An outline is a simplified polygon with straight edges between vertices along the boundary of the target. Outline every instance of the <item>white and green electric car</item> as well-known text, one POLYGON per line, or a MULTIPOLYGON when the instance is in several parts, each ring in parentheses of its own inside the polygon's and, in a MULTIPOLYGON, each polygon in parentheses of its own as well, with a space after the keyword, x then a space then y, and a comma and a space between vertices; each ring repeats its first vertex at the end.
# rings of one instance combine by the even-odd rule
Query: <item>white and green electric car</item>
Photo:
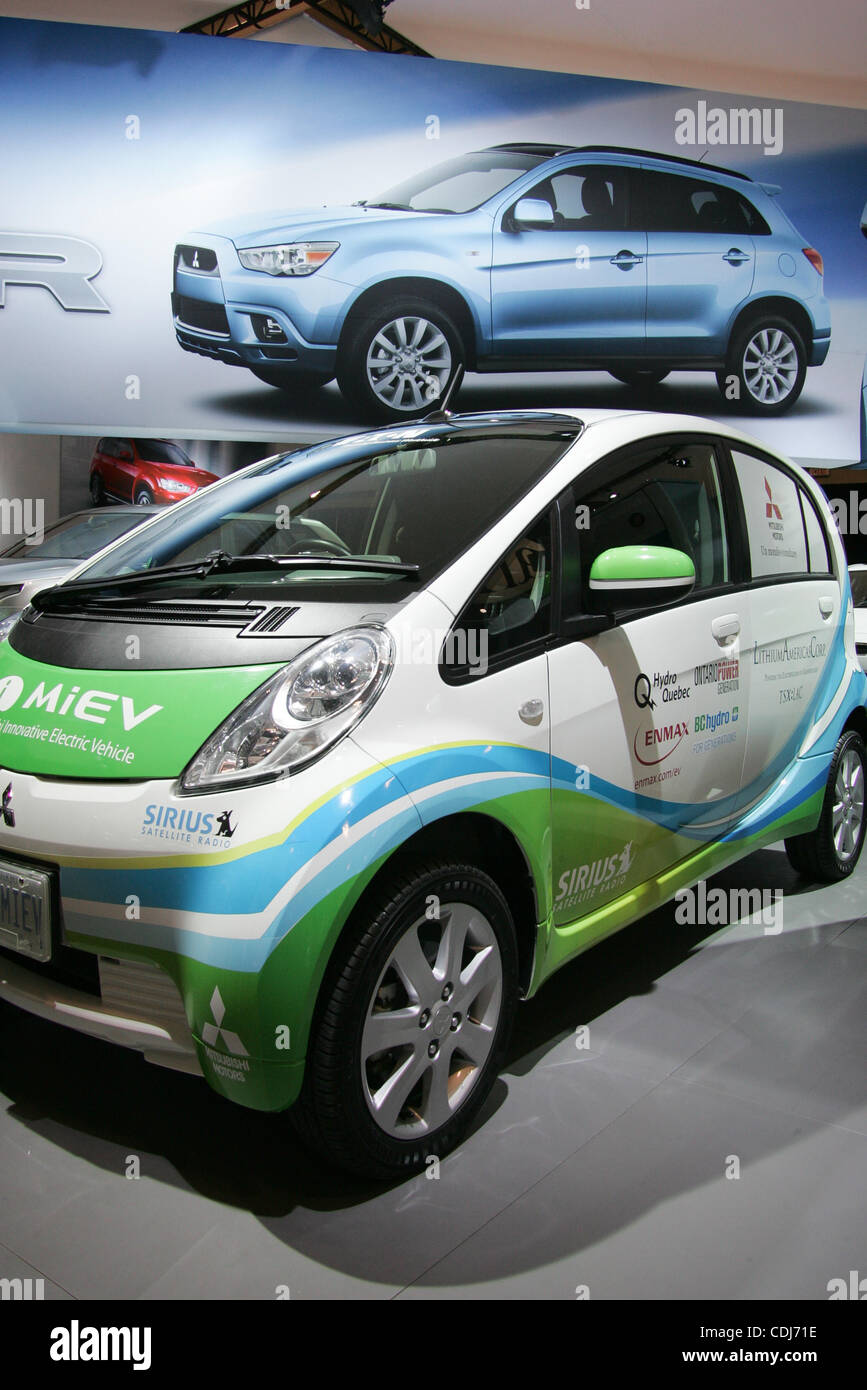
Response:
POLYGON ((795 867, 821 881, 851 874, 863 842, 867 678, 856 660, 850 587, 842 544, 823 496, 808 474, 730 429, 686 416, 589 411, 450 416, 444 409, 423 422, 337 440, 257 464, 152 520, 31 604, 0 643, 0 996, 14 1006, 140 1051, 152 1061, 202 1074, 221 1095, 256 1110, 292 1109, 306 1138, 339 1164, 383 1178, 411 1171, 455 1145, 477 1115, 501 1064, 514 1009, 566 961, 727 863, 783 838, 795 867))

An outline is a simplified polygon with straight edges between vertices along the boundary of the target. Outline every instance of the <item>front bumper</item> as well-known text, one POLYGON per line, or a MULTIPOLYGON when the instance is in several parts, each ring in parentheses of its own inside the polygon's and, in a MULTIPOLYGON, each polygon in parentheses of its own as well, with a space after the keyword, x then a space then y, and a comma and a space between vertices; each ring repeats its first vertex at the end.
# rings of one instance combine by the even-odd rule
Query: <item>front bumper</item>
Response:
POLYGON ((278 783, 192 797, 178 797, 174 781, 86 782, 14 773, 15 826, 0 826, 0 859, 54 869, 59 907, 53 939, 57 959, 70 952, 99 967, 99 986, 92 994, 59 981, 52 962, 45 968, 5 953, 0 958, 0 998, 54 1022, 139 1050, 150 1060, 202 1073, 215 1091, 252 1109, 281 1110, 294 1103, 301 1086, 313 1008, 328 959, 350 911, 384 857, 420 825, 418 813, 398 780, 347 738, 320 764, 278 783), (216 831, 221 818, 232 832, 227 838, 216 831))

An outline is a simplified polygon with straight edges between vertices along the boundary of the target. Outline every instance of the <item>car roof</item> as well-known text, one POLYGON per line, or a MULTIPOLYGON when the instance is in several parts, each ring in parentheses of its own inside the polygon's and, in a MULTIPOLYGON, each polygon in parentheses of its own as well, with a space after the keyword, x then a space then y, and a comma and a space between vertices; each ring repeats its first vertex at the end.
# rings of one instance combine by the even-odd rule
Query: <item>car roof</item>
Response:
POLYGON ((579 146, 573 145, 536 144, 531 142, 515 142, 487 147, 491 150, 519 153, 538 154, 544 158, 552 158, 565 154, 586 153, 612 154, 651 160, 677 166, 685 166, 708 172, 715 172, 750 183, 754 182, 750 176, 735 170, 683 156, 669 155, 636 147, 596 144, 579 146))

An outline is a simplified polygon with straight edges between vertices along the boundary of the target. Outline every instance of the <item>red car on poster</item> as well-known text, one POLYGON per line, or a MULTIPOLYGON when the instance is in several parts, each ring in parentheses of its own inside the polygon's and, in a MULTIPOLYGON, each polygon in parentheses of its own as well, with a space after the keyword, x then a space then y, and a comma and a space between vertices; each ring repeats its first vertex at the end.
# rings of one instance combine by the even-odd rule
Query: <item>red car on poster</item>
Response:
POLYGON ((200 468, 179 445, 169 440, 155 439, 104 437, 98 442, 90 467, 90 493, 93 506, 101 506, 109 498, 140 505, 171 504, 189 496, 217 480, 217 475, 200 468))

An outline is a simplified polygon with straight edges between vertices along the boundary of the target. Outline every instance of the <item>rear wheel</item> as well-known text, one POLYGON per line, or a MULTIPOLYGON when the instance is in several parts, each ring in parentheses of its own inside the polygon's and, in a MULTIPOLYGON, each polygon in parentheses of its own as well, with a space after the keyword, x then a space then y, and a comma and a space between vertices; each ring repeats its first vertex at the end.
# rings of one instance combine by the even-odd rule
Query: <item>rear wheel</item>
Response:
POLYGON ((105 501, 105 490, 103 481, 101 477, 97 472, 91 475, 89 487, 91 502, 94 507, 101 507, 105 501))
POLYGON ((803 340, 791 323, 782 318, 769 318, 754 322, 737 332, 732 340, 725 369, 717 374, 717 383, 726 399, 732 399, 752 415, 775 415, 787 411, 800 396, 806 376, 807 359, 803 340), (738 385, 736 397, 730 395, 730 377, 735 377, 738 385))
POLYGON ((804 876, 826 882, 835 882, 847 878, 855 869, 862 849, 865 831, 865 777, 867 773, 867 750, 859 734, 849 729, 839 740, 831 762, 819 824, 815 831, 785 840, 786 852, 793 867, 804 876))
POLYGON ((303 1095, 292 1113, 300 1135, 330 1161, 357 1174, 386 1179, 410 1174, 460 1143, 489 1093, 503 1059, 518 993, 514 922, 502 892, 487 874, 469 865, 439 861, 423 864, 410 874, 395 876, 341 944, 325 986, 308 1053, 303 1095))

